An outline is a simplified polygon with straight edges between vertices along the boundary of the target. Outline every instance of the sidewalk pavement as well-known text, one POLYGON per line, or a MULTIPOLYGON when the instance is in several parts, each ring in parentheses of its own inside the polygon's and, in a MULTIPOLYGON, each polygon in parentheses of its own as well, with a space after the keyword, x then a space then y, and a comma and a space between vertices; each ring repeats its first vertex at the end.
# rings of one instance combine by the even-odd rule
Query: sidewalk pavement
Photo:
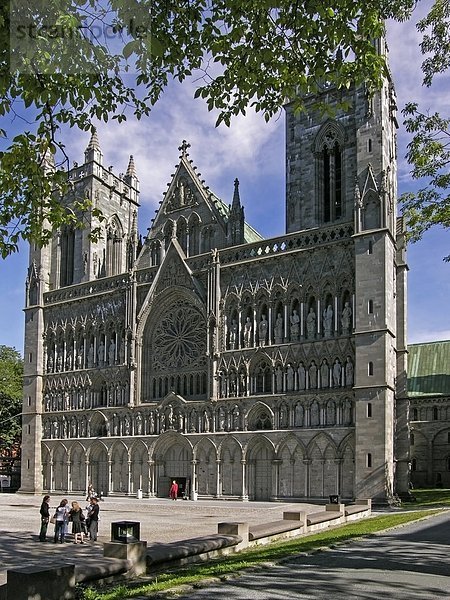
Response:
MULTIPOLYGON (((309 513, 317 510, 317 505, 305 503, 260 502, 245 502, 221 500, 203 500, 193 501, 180 499, 176 501, 158 498, 146 499, 138 499, 134 497, 108 497, 99 503, 100 514, 98 542, 74 545, 72 541, 72 535, 68 537, 69 542, 63 545, 53 543, 53 525, 49 524, 47 544, 38 541, 40 522, 39 508, 42 500, 42 496, 34 496, 0 493, 0 586, 6 583, 7 569, 19 566, 37 564, 55 564, 63 558, 65 562, 73 562, 78 565, 103 559, 103 542, 110 540, 111 525, 112 521, 139 521, 141 536, 148 544, 166 542, 173 542, 217 533, 218 522, 231 521, 239 521, 258 524, 281 519, 283 511, 304 510, 309 513)), ((77 500, 83 508, 87 505, 85 498, 69 494, 65 495, 55 494, 50 499, 51 510, 55 508, 63 497, 67 497, 69 501, 77 500)))

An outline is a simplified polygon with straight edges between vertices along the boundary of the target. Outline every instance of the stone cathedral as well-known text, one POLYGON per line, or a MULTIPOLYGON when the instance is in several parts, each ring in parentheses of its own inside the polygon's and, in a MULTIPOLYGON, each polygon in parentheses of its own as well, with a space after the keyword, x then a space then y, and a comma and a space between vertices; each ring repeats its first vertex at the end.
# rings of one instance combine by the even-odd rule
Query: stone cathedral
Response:
POLYGON ((396 101, 393 83, 387 75, 380 90, 370 97, 363 86, 343 92, 324 85, 319 99, 336 109, 331 119, 317 109, 317 97, 307 99, 308 111, 296 114, 291 103, 286 105, 286 234, 266 240, 246 222, 237 179, 228 203, 220 199, 201 180, 191 157, 196 151, 183 141, 178 165, 144 241, 138 238, 139 181, 132 156, 125 174, 118 175, 104 165, 99 138, 94 132, 86 149, 83 164, 74 163, 69 175, 73 192, 67 202, 82 194, 104 213, 104 222, 91 215, 87 229, 62 228, 46 248, 31 247, 26 292, 25 375, 21 493, 84 493, 89 483, 106 495, 168 496, 169 480, 176 479, 186 497, 249 500, 320 500, 337 493, 344 499, 367 497, 383 502, 407 490, 409 457, 406 381, 406 268, 403 223, 396 215, 396 101), (89 237, 90 229, 101 226, 103 235, 96 242, 89 237))

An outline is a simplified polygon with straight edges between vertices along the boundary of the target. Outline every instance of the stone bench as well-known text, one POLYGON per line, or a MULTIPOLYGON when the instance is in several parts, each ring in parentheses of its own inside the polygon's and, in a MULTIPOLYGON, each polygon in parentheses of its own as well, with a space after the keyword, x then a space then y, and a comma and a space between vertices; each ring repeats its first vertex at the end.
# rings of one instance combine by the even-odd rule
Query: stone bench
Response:
POLYGON ((296 520, 290 520, 285 519, 257 525, 251 525, 249 528, 249 541, 253 541, 262 538, 275 536, 284 533, 303 528, 303 522, 296 520))
POLYGON ((350 505, 345 507, 345 514, 346 516, 355 514, 367 511, 368 507, 367 506, 359 505, 350 505))
POLYGON ((307 525, 309 526, 340 518, 342 517, 342 513, 338 511, 329 511, 325 510, 319 512, 308 514, 307 519, 307 525))
POLYGON ((115 577, 122 575, 131 571, 133 567, 133 561, 110 558, 96 558, 88 564, 83 563, 82 567, 75 564, 75 578, 77 583, 84 583, 101 580, 110 580, 115 577))
POLYGON ((203 555, 207 558, 212 554, 216 554, 220 553, 228 548, 233 548, 243 541, 241 536, 235 535, 229 535, 213 534, 213 535, 179 541, 168 543, 153 543, 147 547, 147 568, 149 569, 157 565, 171 563, 183 564, 189 562, 190 557, 194 557, 199 555, 203 555))

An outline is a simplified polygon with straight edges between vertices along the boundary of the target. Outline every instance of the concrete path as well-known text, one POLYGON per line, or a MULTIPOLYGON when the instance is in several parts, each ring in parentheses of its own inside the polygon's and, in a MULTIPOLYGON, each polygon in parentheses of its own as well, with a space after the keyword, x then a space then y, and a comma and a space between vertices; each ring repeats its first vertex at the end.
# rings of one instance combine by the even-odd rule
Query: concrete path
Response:
MULTIPOLYGON (((77 565, 94 560, 99 561, 103 558, 103 541, 110 541, 111 521, 139 521, 141 525, 141 539, 147 541, 149 545, 154 542, 170 542, 217 533, 217 523, 224 521, 242 521, 254 524, 282 519, 282 513, 286 510, 304 510, 311 512, 317 511, 317 505, 293 503, 249 502, 202 500, 196 502, 180 500, 174 501, 167 499, 106 498, 100 504, 99 542, 82 545, 70 542, 63 545, 52 543, 53 535, 53 526, 49 524, 47 544, 38 541, 40 522, 39 510, 42 498, 18 494, 0 494, 0 586, 6 583, 6 572, 8 568, 32 564, 53 563, 60 561, 62 556, 66 562, 76 561, 77 565)), ((51 496, 51 507, 56 507, 63 496, 51 496)), ((83 508, 87 504, 84 499, 67 495, 69 501, 78 500, 83 508)))
POLYGON ((234 579, 215 585, 210 585, 201 590, 177 596, 178 600, 208 600, 221 596, 229 600, 370 600, 388 599, 397 600, 450 600, 450 510, 446 513, 417 523, 412 523, 369 538, 349 543, 338 548, 303 556, 292 557, 280 564, 254 573, 241 575, 234 579))

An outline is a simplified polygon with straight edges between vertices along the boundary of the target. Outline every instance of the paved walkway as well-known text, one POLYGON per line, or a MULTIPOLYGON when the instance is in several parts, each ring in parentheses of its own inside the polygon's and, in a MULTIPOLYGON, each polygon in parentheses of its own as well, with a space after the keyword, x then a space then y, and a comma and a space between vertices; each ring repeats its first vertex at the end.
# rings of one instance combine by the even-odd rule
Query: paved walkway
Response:
POLYGON ((450 600, 450 510, 444 513, 419 522, 415 522, 360 540, 355 540, 337 548, 307 555, 292 556, 281 564, 259 570, 255 573, 244 573, 236 578, 221 583, 208 585, 202 590, 177 595, 178 600, 208 600, 219 597, 235 600, 376 600, 382 599, 403 600, 450 600))
MULTIPOLYGON (((318 509, 314 504, 200 500, 196 502, 180 500, 174 501, 166 499, 106 498, 100 504, 99 543, 76 545, 71 542, 63 545, 52 543, 53 533, 53 526, 49 525, 48 535, 49 543, 42 543, 38 541, 40 522, 39 510, 42 498, 18 494, 0 494, 0 586, 6 582, 6 572, 8 568, 33 564, 51 563, 61 561, 62 556, 68 562, 74 559, 78 565, 94 560, 99 561, 103 558, 103 541, 110 541, 111 521, 139 521, 141 525, 141 539, 147 541, 149 545, 154 542, 172 542, 217 533, 217 523, 224 521, 242 521, 255 524, 281 519, 284 510, 305 510, 310 513, 318 509)), ((55 508, 63 496, 51 496, 50 506, 55 508)), ((83 508, 87 504, 84 499, 67 495, 69 501, 78 500, 83 508)))

